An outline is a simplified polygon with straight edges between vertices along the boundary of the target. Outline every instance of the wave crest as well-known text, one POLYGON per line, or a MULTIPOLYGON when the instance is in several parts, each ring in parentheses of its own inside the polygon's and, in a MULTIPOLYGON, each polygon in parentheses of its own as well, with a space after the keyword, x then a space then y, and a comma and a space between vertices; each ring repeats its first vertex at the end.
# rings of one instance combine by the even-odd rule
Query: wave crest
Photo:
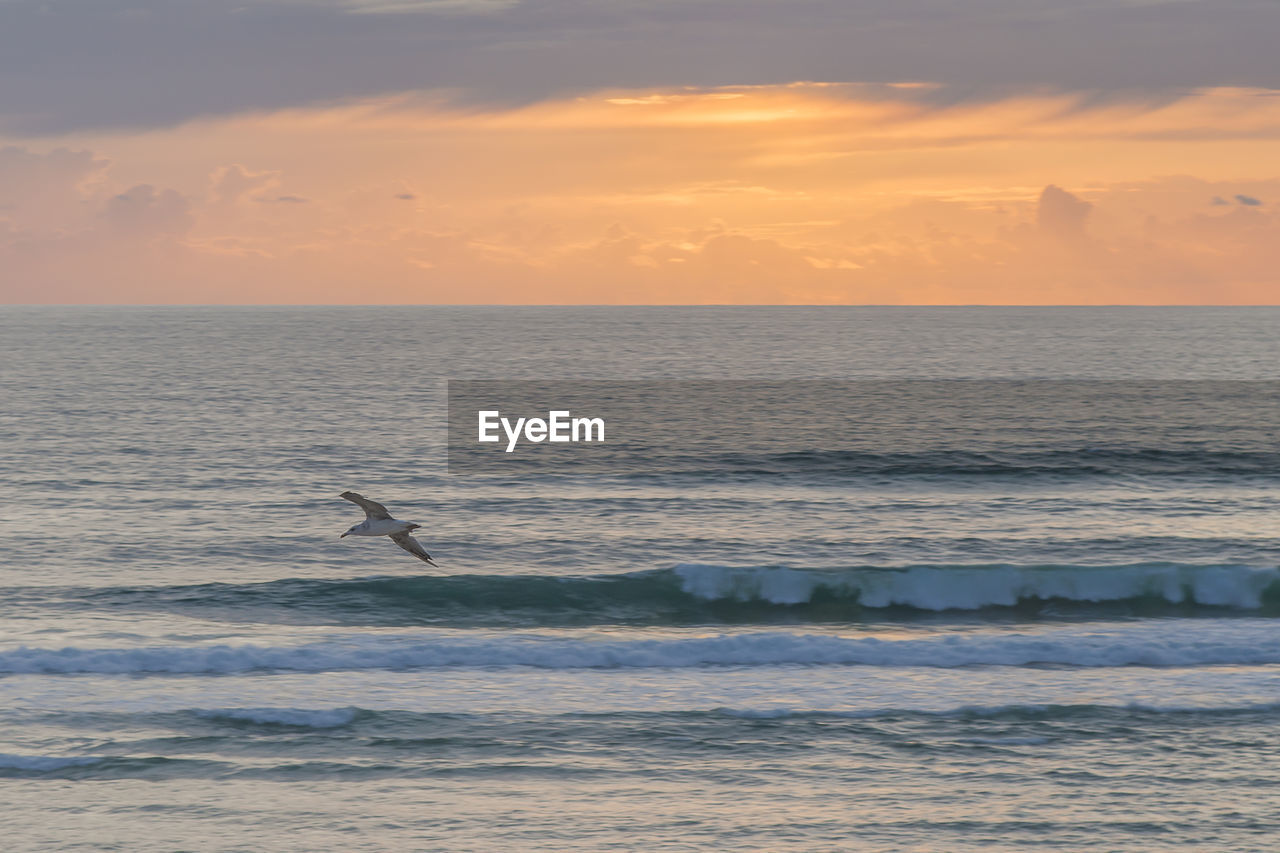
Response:
POLYGON ((1280 614, 1280 570, 1239 565, 1206 566, 1160 563, 1107 566, 935 565, 825 569, 685 563, 671 568, 628 573, 569 576, 543 575, 469 575, 367 578, 354 580, 290 579, 262 583, 25 592, 24 601, 56 596, 58 605, 172 611, 213 619, 363 626, 535 627, 822 623, 909 619, 950 613, 969 620, 986 610, 1003 610, 1000 618, 1036 619, 1079 615, 1138 616, 1220 614, 1224 608, 1261 615, 1280 614))
POLYGON ((1012 607, 1027 601, 1107 602, 1161 600, 1169 604, 1186 604, 1254 610, 1261 608, 1269 592, 1280 591, 1280 570, 1233 565, 1204 567, 1152 564, 1108 567, 922 566, 899 569, 857 569, 841 571, 815 571, 780 568, 744 568, 686 563, 673 569, 684 592, 704 600, 761 601, 779 605, 809 604, 821 599, 853 599, 862 607, 877 609, 903 607, 927 611, 976 610, 991 607, 1012 607))

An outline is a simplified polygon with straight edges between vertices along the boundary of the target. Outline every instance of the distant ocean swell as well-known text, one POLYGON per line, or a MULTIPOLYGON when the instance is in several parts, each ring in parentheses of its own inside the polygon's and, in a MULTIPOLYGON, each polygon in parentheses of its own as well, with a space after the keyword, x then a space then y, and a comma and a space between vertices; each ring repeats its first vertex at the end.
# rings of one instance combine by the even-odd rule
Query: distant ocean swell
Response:
POLYGON ((543 456, 502 458, 502 466, 480 470, 508 476, 514 469, 552 476, 585 473, 641 480, 674 475, 839 477, 844 478, 990 478, 1073 480, 1100 478, 1203 479, 1280 478, 1280 453, 1271 448, 1268 440, 1250 440, 1256 447, 1237 449, 1204 447, 1105 445, 1101 443, 1073 447, 1039 448, 1005 444, 986 449, 950 449, 903 452, 850 449, 787 449, 744 452, 704 452, 657 447, 637 448, 632 456, 621 450, 619 456, 569 455, 557 459, 553 468, 543 456))
POLYGON ((1116 566, 931 565, 898 568, 854 567, 840 570, 686 564, 669 569, 585 576, 503 575, 424 576, 346 580, 292 579, 264 583, 10 591, 13 604, 179 611, 204 617, 346 625, 562 626, 604 624, 655 625, 700 624, 756 624, 891 619, 952 612, 960 616, 996 609, 1020 619, 1104 612, 1110 615, 1220 615, 1227 609, 1258 615, 1280 615, 1280 570, 1239 565, 1204 566, 1150 563, 1116 566))
POLYGON ((240 732, 253 731, 267 735, 309 730, 356 729, 378 734, 434 734, 443 737, 471 727, 547 726, 555 732, 569 726, 594 727, 617 721, 680 721, 755 720, 767 721, 886 720, 920 720, 1050 721, 1148 717, 1154 720, 1188 717, 1223 719, 1244 716, 1264 718, 1280 715, 1280 702, 1196 706, 1123 703, 960 705, 935 711, 904 707, 881 707, 852 710, 805 709, 782 706, 730 707, 684 710, 629 710, 598 712, 556 712, 514 711, 459 713, 367 708, 353 705, 337 707, 238 707, 192 708, 170 711, 24 712, 18 715, 24 724, 38 724, 70 732, 148 731, 155 734, 196 736, 220 733, 233 738, 240 732))
POLYGON ((1070 627, 1022 633, 949 632, 895 639, 770 631, 659 639, 619 639, 455 632, 432 635, 353 635, 294 645, 172 645, 120 648, 16 648, 0 653, 0 674, 164 674, 344 671, 382 669, 529 667, 549 669, 614 668, 676 668, 720 666, 826 665, 886 667, 1061 666, 1073 667, 1249 665, 1280 664, 1280 639, 1269 620, 1237 620, 1219 628, 1188 633, 1178 622, 1136 622, 1122 630, 1102 631, 1070 627))
POLYGON ((728 708, 675 712, 619 712, 600 714, 438 714, 356 708, 231 708, 155 713, 47 714, 39 721, 57 730, 95 733, 96 748, 84 755, 69 749, 49 753, 0 753, 0 779, 106 779, 254 778, 278 780, 496 775, 588 775, 597 770, 592 764, 566 764, 558 751, 549 763, 539 746, 562 744, 566 738, 611 752, 623 745, 642 749, 660 762, 672 751, 687 752, 692 742, 736 744, 746 732, 754 732, 746 747, 755 757, 774 748, 783 752, 836 733, 849 744, 902 744, 939 753, 990 749, 1038 752, 1077 740, 1117 737, 1118 730, 1146 742, 1165 733, 1254 723, 1271 726, 1280 712, 1280 704, 1198 707, 1086 704, 1050 705, 963 706, 939 711, 892 709, 833 711, 778 708, 728 708), (322 759, 315 755, 316 733, 338 738, 341 747, 322 759), (514 738, 530 745, 523 758, 509 755, 509 741, 514 738), (145 732, 149 737, 114 740, 111 732, 145 732), (756 736, 765 727, 771 736, 763 742, 756 736), (213 749, 224 757, 214 760, 206 757, 213 749))

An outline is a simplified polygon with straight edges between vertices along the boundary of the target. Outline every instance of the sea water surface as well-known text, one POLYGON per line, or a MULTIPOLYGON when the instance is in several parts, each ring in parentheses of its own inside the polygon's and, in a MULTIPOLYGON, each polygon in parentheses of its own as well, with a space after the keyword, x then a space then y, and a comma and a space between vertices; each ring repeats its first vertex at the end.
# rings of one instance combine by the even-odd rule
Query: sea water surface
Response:
POLYGON ((1249 382, 1280 379, 1280 311, 1273 309, 421 308, 9 308, 0 310, 0 468, 6 492, 0 523, 0 823, 4 850, 838 851, 1273 850, 1280 825, 1280 432, 1260 418, 1246 447, 1230 419, 1172 455, 1132 435, 1106 449, 1052 441, 1033 457, 992 458, 957 448, 900 459, 774 464, 728 473, 567 471, 552 477, 450 475, 444 462, 446 379, 803 379, 1249 382), (440 570, 424 566, 386 540, 337 539, 361 514, 336 495, 349 488, 386 503, 397 517, 415 521, 440 570))

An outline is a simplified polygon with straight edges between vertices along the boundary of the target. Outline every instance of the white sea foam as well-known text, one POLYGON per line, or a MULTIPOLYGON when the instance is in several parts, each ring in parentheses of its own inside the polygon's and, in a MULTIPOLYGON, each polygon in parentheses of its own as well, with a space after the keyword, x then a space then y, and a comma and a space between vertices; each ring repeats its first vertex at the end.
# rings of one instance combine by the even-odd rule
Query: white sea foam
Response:
POLYGON ((1012 632, 952 631, 922 636, 846 636, 768 631, 743 632, 716 636, 624 639, 535 635, 388 635, 341 638, 290 646, 229 645, 46 649, 23 647, 0 653, 0 673, 231 673, 259 671, 319 671, 451 667, 533 667, 550 669, 783 665, 787 664, 928 667, 1057 665, 1081 667, 1143 666, 1162 667, 1280 663, 1280 636, 1272 620, 1197 620, 1192 631, 1185 620, 1150 620, 1138 623, 1116 623, 1106 627, 1069 626, 1012 632))
POLYGON ((1280 581, 1280 569, 1237 565, 1197 566, 1162 564, 1098 567, 949 566, 821 571, 771 567, 738 567, 684 563, 674 569, 684 592, 705 600, 765 601, 782 605, 808 604, 821 589, 845 597, 856 597, 860 605, 871 608, 902 606, 934 611, 975 609, 993 606, 1011 606, 1028 599, 1060 599, 1093 603, 1148 598, 1162 599, 1172 604, 1190 603, 1246 609, 1261 608, 1263 592, 1280 581))

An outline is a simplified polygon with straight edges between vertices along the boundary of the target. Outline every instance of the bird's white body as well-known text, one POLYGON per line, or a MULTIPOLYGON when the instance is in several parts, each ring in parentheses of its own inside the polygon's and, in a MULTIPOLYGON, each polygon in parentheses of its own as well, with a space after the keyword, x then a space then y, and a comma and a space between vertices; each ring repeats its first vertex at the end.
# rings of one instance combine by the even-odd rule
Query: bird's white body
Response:
POLYGON ((366 520, 360 524, 353 526, 345 533, 341 534, 340 539, 350 535, 363 536, 388 536, 396 545, 429 565, 437 566, 424 548, 409 532, 419 529, 421 525, 392 518, 385 506, 348 490, 339 496, 356 504, 365 511, 366 520))
POLYGON ((351 528, 347 534, 361 536, 381 536, 407 532, 416 529, 419 525, 409 522, 392 519, 370 519, 351 528))

